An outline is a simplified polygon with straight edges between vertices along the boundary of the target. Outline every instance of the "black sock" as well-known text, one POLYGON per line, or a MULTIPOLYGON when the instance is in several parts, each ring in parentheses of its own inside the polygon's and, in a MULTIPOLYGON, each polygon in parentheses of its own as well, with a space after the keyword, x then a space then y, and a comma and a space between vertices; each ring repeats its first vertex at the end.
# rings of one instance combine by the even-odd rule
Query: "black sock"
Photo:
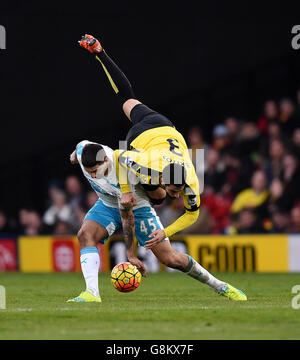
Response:
POLYGON ((107 54, 103 49, 99 54, 96 55, 96 59, 100 62, 115 92, 120 98, 122 104, 129 99, 136 99, 136 98, 133 92, 132 87, 129 81, 125 75, 107 54))

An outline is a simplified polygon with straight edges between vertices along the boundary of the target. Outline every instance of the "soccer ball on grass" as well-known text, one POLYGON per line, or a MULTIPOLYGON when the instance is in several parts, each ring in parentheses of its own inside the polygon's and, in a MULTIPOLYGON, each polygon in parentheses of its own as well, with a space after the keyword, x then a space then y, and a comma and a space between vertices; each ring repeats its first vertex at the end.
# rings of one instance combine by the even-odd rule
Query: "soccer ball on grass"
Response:
POLYGON ((112 269, 111 274, 111 282, 114 288, 121 292, 129 292, 134 290, 140 285, 141 281, 141 274, 137 268, 137 267, 128 262, 118 264, 112 269))

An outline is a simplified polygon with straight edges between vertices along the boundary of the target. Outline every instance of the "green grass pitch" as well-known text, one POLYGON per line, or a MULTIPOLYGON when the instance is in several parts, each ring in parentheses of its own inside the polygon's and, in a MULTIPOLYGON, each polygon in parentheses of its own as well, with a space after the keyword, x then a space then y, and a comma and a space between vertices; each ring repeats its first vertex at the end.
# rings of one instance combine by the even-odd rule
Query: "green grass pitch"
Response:
POLYGON ((300 274, 219 273, 214 275, 223 280, 244 291, 248 297, 248 302, 234 302, 218 295, 207 286, 179 272, 166 273, 150 274, 144 278, 139 288, 131 293, 120 293, 111 286, 109 274, 99 274, 99 281, 102 299, 102 303, 65 303, 66 299, 78 295, 84 287, 84 281, 81 273, 26 274, 18 273, 0 273, 0 284, 6 288, 6 309, 0 309, 0 339, 61 339, 136 340, 140 339, 165 340, 191 340, 222 339, 226 340, 249 339, 300 339, 300 310, 293 309, 292 302, 293 295, 291 290, 294 285, 300 285, 300 274))

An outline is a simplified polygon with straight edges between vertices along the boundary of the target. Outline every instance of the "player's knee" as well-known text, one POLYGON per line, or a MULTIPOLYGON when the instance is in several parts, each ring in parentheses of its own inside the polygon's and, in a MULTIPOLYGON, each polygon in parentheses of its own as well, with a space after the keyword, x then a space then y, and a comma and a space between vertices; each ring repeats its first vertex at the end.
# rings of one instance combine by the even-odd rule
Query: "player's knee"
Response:
POLYGON ((81 248, 82 248, 93 245, 94 243, 93 237, 91 231, 86 227, 81 227, 77 235, 79 242, 81 248))

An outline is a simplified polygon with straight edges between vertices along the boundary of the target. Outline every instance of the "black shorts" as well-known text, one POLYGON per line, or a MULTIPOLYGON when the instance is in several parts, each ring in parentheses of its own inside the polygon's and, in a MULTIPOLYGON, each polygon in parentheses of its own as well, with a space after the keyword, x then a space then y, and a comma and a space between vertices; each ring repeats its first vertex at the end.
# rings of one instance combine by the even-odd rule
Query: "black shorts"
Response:
POLYGON ((169 119, 162 115, 149 108, 143 104, 138 104, 134 106, 130 113, 130 117, 133 124, 126 137, 127 145, 128 150, 132 148, 130 145, 132 141, 142 133, 147 130, 158 127, 166 126, 175 127, 169 119))

